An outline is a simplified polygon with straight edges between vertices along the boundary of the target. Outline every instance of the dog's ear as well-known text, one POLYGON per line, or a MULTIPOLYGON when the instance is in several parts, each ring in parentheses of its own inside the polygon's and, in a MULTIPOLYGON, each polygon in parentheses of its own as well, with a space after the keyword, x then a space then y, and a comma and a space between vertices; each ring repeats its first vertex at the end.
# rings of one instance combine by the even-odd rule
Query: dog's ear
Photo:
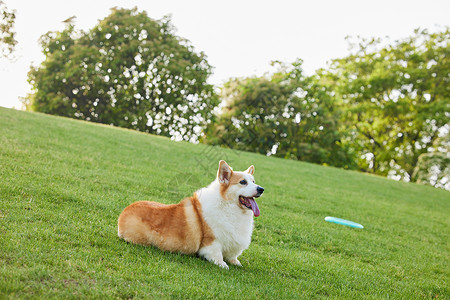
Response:
POLYGON ((222 159, 219 163, 219 167, 217 176, 218 178, 219 183, 222 184, 228 185, 230 181, 232 173, 232 170, 230 166, 223 160, 222 159))
POLYGON ((253 175, 255 170, 255 168, 252 164, 245 172, 246 172, 251 175, 253 175))

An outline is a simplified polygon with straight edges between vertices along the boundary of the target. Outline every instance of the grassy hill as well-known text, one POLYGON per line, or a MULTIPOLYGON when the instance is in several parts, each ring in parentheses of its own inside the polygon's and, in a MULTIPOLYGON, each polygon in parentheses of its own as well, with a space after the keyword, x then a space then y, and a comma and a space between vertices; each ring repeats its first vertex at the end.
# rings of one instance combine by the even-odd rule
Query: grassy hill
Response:
POLYGON ((449 232, 450 192, 429 187, 399 182, 375 176, 214 147, 173 142, 168 139, 127 130, 39 114, 0 108, 0 298, 304 298, 405 299, 428 298, 449 299, 449 232), (219 159, 224 159, 238 171, 254 163, 256 180, 266 191, 258 201, 262 216, 255 219, 253 242, 240 258, 243 268, 232 267, 227 271, 196 257, 162 252, 154 248, 128 244, 117 237, 117 218, 124 207, 137 200, 150 200, 174 204, 214 179, 219 159), (329 215, 353 220, 366 226, 361 230, 324 222, 324 218, 329 215))

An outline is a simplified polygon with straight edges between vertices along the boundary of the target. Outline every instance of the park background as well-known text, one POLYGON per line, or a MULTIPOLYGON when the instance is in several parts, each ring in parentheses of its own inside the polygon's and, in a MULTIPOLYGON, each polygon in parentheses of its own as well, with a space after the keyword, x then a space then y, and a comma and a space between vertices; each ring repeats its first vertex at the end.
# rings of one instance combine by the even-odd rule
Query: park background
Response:
POLYGON ((315 2, 307 5, 300 2, 228 2, 222 5, 206 2, 157 4, 150 2, 79 2, 75 3, 2 1, 3 22, 1 70, 1 106, 21 108, 27 111, 0 108, 0 279, 0 294, 8 298, 86 297, 139 298, 159 297, 218 298, 293 298, 448 298, 448 231, 449 147, 449 34, 446 2, 380 2, 366 6, 358 2, 315 2), (124 243, 116 237, 116 217, 131 202, 143 199, 173 204, 214 179, 218 159, 225 159, 238 170, 255 164, 257 182, 266 188, 265 196, 258 200, 263 214, 256 219, 252 246, 242 255, 243 269, 231 269, 227 274, 198 259, 124 243), (327 223, 322 219, 329 214, 363 223, 363 231, 327 223))
POLYGON ((222 9, 197 1, 192 5, 169 2, 168 6, 144 7, 149 13, 138 8, 111 10, 109 17, 102 19, 99 13, 105 8, 101 2, 87 12, 71 6, 53 6, 66 13, 63 18, 55 18, 57 10, 51 10, 51 16, 31 27, 33 18, 24 17, 33 8, 18 1, 17 32, 13 40, 21 42, 2 59, 4 101, 6 105, 124 127, 167 136, 173 139, 204 143, 377 174, 398 180, 412 181, 449 189, 449 149, 448 29, 444 13, 429 6, 422 8, 419 3, 380 3, 371 10, 351 2, 344 4, 319 3, 306 5, 290 2, 284 4, 257 3, 258 10, 252 10, 254 3, 246 1, 241 10, 235 10, 232 2, 222 9), (170 41, 156 45, 155 39, 170 35, 170 41), (157 21, 153 16, 171 10, 157 21), (162 33, 148 37, 151 28, 162 33), (116 60, 112 68, 105 62, 116 60), (123 46, 118 56, 112 53, 123 46), (85 52, 96 47, 97 53, 85 52), (167 64, 165 72, 160 64, 167 64), (71 40, 66 46, 64 39, 71 40))

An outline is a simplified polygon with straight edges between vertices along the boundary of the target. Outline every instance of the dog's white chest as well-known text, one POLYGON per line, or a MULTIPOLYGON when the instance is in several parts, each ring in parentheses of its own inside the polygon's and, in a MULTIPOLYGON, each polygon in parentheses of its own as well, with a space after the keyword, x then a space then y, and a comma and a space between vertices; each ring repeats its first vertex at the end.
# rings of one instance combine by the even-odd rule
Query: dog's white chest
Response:
POLYGON ((242 251, 248 248, 250 244, 253 227, 253 213, 250 211, 243 213, 242 209, 224 208, 221 215, 217 214, 211 218, 208 218, 212 224, 210 225, 218 241, 222 246, 224 252, 231 252, 242 251))
POLYGON ((203 198, 204 201, 200 200, 202 204, 203 214, 205 220, 212 230, 216 240, 221 246, 223 252, 241 252, 249 247, 253 228, 253 212, 250 210, 247 211, 243 210, 234 204, 224 205, 223 202, 215 201, 213 197, 209 198, 203 198))

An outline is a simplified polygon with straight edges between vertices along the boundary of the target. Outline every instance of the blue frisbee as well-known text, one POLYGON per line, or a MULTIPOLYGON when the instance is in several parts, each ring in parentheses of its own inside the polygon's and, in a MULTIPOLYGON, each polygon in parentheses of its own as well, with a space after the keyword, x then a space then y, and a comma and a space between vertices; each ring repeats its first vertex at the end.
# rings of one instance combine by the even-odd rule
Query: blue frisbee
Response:
POLYGON ((360 224, 347 220, 334 217, 328 216, 326 218, 325 216, 325 221, 342 225, 348 226, 350 227, 363 229, 364 227, 360 224))

